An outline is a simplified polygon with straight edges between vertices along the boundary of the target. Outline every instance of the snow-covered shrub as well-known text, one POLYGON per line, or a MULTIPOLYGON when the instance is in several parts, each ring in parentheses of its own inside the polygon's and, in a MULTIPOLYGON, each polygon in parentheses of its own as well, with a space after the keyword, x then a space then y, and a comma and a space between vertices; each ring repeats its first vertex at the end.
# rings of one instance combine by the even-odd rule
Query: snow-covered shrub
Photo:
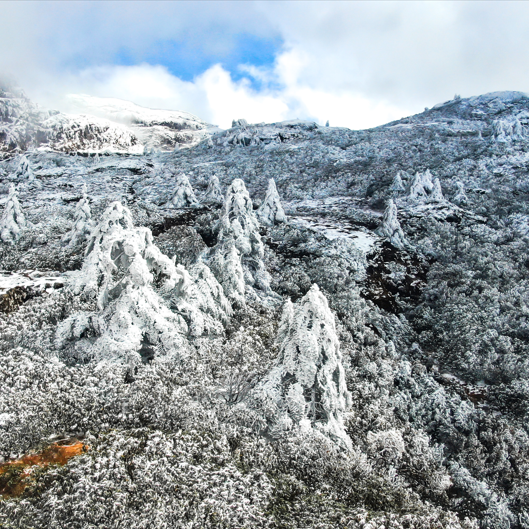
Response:
POLYGON ((196 197, 192 187, 186 174, 180 174, 177 178, 176 182, 175 191, 170 201, 170 202, 175 208, 179 208, 198 207, 198 201, 196 197))
POLYGON ((280 436, 293 428, 304 430, 313 428, 346 447, 351 445, 344 428, 344 416, 350 404, 350 395, 345 384, 345 377, 333 313, 329 307, 327 300, 316 285, 313 285, 307 294, 295 305, 287 301, 284 308, 277 338, 279 354, 276 364, 252 392, 250 398, 250 406, 260 408, 265 418, 265 427, 271 435, 280 436))
POLYGON ((233 241, 223 244, 219 244, 215 247, 213 255, 209 259, 208 263, 219 282, 222 286, 226 296, 235 307, 243 307, 245 304, 245 278, 244 271, 241 264, 241 256, 233 241))
POLYGON ((401 175, 401 171, 398 171, 395 175, 391 184, 390 189, 393 192, 398 195, 399 194, 405 191, 405 187, 403 183, 401 175))
POLYGON ((224 201, 224 195, 222 191, 218 177, 214 173, 210 178, 208 184, 206 192, 204 196, 204 203, 209 204, 222 204, 224 201))
POLYGON ((9 189, 9 195, 0 220, 0 238, 6 243, 14 243, 20 236, 22 231, 27 225, 24 214, 18 200, 16 190, 14 184, 10 184, 9 189))
POLYGON ((453 200, 453 202, 457 205, 461 206, 467 204, 468 200, 465 190, 464 184, 460 181, 457 181, 456 184, 457 188, 457 192, 453 200))
POLYGON ((277 223, 285 222, 286 218, 276 186, 274 179, 270 179, 265 197, 257 212, 257 214, 262 224, 272 226, 277 223))

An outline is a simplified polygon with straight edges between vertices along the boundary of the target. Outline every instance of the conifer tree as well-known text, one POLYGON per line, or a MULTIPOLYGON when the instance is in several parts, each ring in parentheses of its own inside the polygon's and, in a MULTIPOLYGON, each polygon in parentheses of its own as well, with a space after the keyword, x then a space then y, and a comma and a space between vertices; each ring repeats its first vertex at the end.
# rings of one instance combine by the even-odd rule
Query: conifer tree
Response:
POLYGON ((397 208, 393 200, 389 198, 384 214, 382 224, 377 230, 377 234, 388 239, 396 248, 403 249, 409 245, 401 228, 397 215, 397 208))
POLYGON ((216 175, 212 175, 209 181, 207 189, 205 194, 204 201, 207 204, 223 204, 224 198, 218 177, 216 175))
POLYGON ((315 283, 306 295, 296 304, 286 301, 277 337, 277 342, 280 352, 275 365, 253 391, 250 398, 250 405, 262 410, 266 419, 266 428, 271 435, 280 435, 284 431, 297 427, 303 430, 313 428, 344 446, 350 446, 350 441, 344 429, 344 416, 350 404, 350 395, 346 387, 342 358, 333 314, 326 299, 315 283))
POLYGON ((68 244, 70 246, 74 246, 85 241, 89 235, 93 225, 86 184, 84 184, 82 190, 83 196, 77 203, 74 215, 74 225, 70 231, 63 237, 63 242, 68 244))
POLYGON ((175 193, 174 194, 170 201, 173 206, 177 208, 181 208, 198 207, 198 201, 191 185, 188 178, 185 174, 182 174, 177 177, 175 193))
POLYGON ((269 180, 268 189, 262 204, 259 208, 257 214, 262 224, 272 226, 278 223, 285 222, 286 216, 273 178, 269 180))
POLYGON ((21 232, 27 225, 26 220, 18 200, 16 190, 14 184, 10 184, 8 198, 1 218, 0 219, 0 238, 7 243, 13 243, 19 239, 21 232))

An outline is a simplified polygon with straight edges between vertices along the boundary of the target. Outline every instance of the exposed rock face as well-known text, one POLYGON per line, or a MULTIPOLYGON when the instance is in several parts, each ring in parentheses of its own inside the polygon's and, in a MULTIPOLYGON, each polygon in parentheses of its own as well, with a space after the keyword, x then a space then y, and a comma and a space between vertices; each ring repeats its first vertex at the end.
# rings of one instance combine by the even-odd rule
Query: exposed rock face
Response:
POLYGON ((269 226, 273 226, 277 223, 285 222, 286 217, 275 183, 274 179, 270 179, 269 182, 267 192, 262 204, 259 208, 257 214, 261 222, 262 223, 269 226))
POLYGON ((171 204, 177 208, 198 207, 198 201, 191 185, 188 178, 185 174, 180 174, 177 178, 175 188, 175 192, 171 200, 171 204))
POLYGON ((20 236, 21 232, 27 225, 25 217, 18 200, 14 184, 10 184, 8 198, 4 210, 0 219, 0 238, 6 243, 14 243, 20 236))
POLYGON ((272 435, 278 435, 295 427, 303 429, 313 428, 345 446, 350 446, 350 441, 344 429, 344 416, 350 404, 350 395, 346 387, 344 372, 334 318, 326 298, 320 291, 317 285, 313 285, 307 294, 296 305, 287 300, 284 308, 277 339, 280 350, 276 364, 254 391, 252 395, 255 405, 260 407, 265 415, 268 429, 272 435))

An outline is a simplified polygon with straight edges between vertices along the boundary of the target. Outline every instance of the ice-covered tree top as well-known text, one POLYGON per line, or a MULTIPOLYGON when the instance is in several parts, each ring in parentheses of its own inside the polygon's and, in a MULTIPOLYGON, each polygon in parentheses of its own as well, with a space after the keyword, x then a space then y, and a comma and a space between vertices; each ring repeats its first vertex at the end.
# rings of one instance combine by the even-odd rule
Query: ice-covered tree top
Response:
POLYGON ((326 298, 321 292, 317 285, 313 285, 307 294, 296 305, 287 300, 284 308, 277 339, 280 350, 276 364, 253 392, 253 397, 258 405, 263 408, 272 433, 278 433, 295 425, 303 429, 312 427, 346 446, 351 444, 344 429, 344 415, 350 405, 350 395, 346 387, 342 358, 333 314, 326 298))
POLYGON ((27 223, 18 200, 14 184, 10 184, 8 197, 2 216, 0 219, 0 237, 2 241, 12 243, 16 241, 20 236, 21 231, 26 227, 27 223))
POLYGON ((441 186, 440 181, 438 177, 435 177, 433 181, 433 189, 430 196, 430 200, 434 201, 435 202, 440 202, 444 200, 444 199, 441 186))
POLYGON ((434 190, 434 185, 432 180, 432 176, 428 168, 424 173, 417 172, 414 177, 411 184, 409 196, 413 199, 417 199, 428 198, 434 190))
POLYGON ((211 204, 223 204, 224 198, 218 177, 216 175, 212 175, 209 181, 207 189, 204 198, 204 202, 211 204))
POLYGON ((392 199, 389 199, 384 214, 382 224, 377 230, 377 232, 380 236, 385 237, 396 247, 400 249, 406 248, 409 244, 407 241, 399 223, 397 213, 397 207, 392 199))
POLYGON ((219 229, 218 238, 219 242, 223 242, 227 240, 232 240, 239 251, 243 256, 250 255, 254 256, 258 258, 262 258, 264 251, 259 232, 259 222, 253 210, 253 203, 242 179, 235 179, 227 189, 226 196, 219 224, 219 229))
POLYGON ((275 183, 274 179, 269 179, 268 189, 263 202, 259 208, 257 214, 261 222, 266 225, 272 226, 277 223, 285 222, 286 217, 275 183))
POLYGON ((198 201, 191 185, 188 178, 186 174, 181 174, 177 177, 175 189, 175 192, 170 202, 174 207, 179 208, 195 207, 198 206, 198 201))

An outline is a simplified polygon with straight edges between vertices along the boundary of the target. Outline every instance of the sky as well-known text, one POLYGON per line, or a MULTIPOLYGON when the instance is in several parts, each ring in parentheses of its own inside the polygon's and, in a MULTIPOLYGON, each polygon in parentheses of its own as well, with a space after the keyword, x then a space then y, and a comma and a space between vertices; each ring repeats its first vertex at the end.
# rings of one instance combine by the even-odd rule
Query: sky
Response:
POLYGON ((436 1, 430 2, 264 1, 136 2, 41 2, 0 1, 0 79, 11 79, 42 107, 68 110, 65 96, 70 93, 125 99, 146 107, 188 111, 208 122, 227 129, 233 119, 245 118, 248 122, 271 122, 297 118, 357 129, 373 127, 423 110, 458 94, 465 97, 501 90, 529 91, 529 2, 436 1))

